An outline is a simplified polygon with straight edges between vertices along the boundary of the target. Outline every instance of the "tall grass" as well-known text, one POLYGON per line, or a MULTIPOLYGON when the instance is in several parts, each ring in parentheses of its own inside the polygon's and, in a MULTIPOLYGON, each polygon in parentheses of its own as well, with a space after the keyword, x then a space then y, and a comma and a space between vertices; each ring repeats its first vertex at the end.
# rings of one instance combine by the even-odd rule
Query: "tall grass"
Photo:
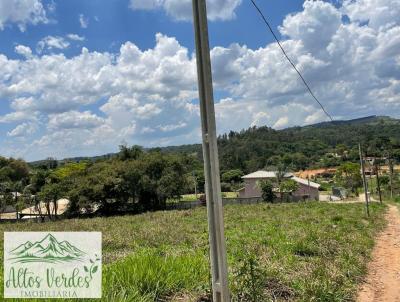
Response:
POLYGON ((183 290, 200 293, 205 290, 204 286, 208 285, 208 273, 207 260, 203 253, 189 252, 183 255, 166 254, 160 250, 145 249, 113 265, 109 266, 105 269, 104 285, 105 287, 105 299, 108 301, 130 301, 134 298, 143 301, 157 301, 171 297, 183 290))
MULTIPOLYGON (((311 203, 285 204, 232 205, 225 207, 225 222, 232 301, 352 301, 357 285, 363 278, 376 233, 385 225, 383 214, 386 207, 371 203, 371 218, 365 217, 363 204, 330 204, 315 202, 311 203)), ((193 210, 150 213, 134 216, 130 216, 61 221, 55 223, 37 224, 33 223, 1 224, 0 231, 44 231, 101 231, 103 235, 103 301, 197 301, 210 299, 207 217, 204 207, 193 210)), ((0 235, 0 247, 4 238, 0 235)), ((3 256, 1 247, 1 264, 3 256)))

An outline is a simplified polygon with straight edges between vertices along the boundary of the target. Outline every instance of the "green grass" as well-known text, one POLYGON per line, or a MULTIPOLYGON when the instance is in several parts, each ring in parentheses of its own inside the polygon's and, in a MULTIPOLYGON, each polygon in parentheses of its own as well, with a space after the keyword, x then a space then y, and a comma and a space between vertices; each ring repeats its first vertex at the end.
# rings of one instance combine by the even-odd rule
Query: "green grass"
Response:
MULTIPOLYGON (((186 194, 182 195, 180 200, 176 198, 171 198, 167 200, 167 203, 176 203, 181 201, 183 202, 187 201, 188 202, 199 200, 200 196, 204 194, 202 193, 198 193, 197 196, 197 198, 195 194, 186 194)), ((222 192, 222 197, 225 198, 236 198, 238 197, 238 193, 236 192, 222 192)))
MULTIPOLYGON (((230 279, 233 301, 268 301, 272 300, 313 301, 352 301, 357 286, 364 274, 376 232, 382 229, 385 223, 383 217, 385 207, 377 204, 371 204, 371 219, 364 218, 364 204, 329 204, 313 202, 294 204, 281 204, 233 205, 224 207, 230 279)), ((207 219, 205 207, 187 211, 176 211, 149 213, 143 215, 79 220, 69 220, 43 224, 28 223, 0 225, 0 232, 7 231, 101 231, 103 235, 103 301, 192 301, 209 297, 210 289, 209 275, 207 219)), ((3 262, 3 235, 0 240, 1 266, 3 262)))

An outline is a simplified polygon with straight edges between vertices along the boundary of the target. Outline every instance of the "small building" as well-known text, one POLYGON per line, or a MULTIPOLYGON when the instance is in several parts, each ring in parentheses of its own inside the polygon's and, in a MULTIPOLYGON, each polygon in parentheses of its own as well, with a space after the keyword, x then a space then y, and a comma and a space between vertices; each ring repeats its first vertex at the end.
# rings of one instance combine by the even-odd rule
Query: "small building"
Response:
MULTIPOLYGON (((262 192, 259 185, 259 181, 269 180, 277 186, 276 172, 272 171, 262 171, 260 170, 242 177, 245 184, 243 188, 239 190, 239 198, 258 198, 262 196, 262 192)), ((293 180, 298 183, 299 186, 297 190, 291 193, 294 200, 308 199, 315 200, 319 200, 319 189, 320 185, 307 179, 300 178, 295 176, 291 173, 286 173, 284 178, 293 180)))

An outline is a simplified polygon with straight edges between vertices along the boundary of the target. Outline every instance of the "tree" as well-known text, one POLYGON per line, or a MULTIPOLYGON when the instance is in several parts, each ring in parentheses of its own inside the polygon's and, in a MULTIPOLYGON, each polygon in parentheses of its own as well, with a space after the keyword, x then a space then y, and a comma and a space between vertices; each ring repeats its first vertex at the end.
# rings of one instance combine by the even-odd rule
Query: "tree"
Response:
POLYGON ((351 192, 358 194, 358 190, 362 185, 362 181, 360 169, 360 165, 355 163, 347 162, 348 163, 343 163, 337 170, 335 177, 337 182, 347 189, 351 190, 351 192))
POLYGON ((242 170, 238 169, 233 169, 235 170, 230 170, 222 174, 222 178, 221 178, 223 182, 232 183, 237 183, 241 181, 241 178, 244 174, 242 170))
POLYGON ((143 154, 143 150, 142 147, 135 145, 131 147, 129 147, 126 145, 119 145, 120 151, 118 155, 119 159, 123 161, 131 159, 137 159, 143 154))
POLYGON ((47 170, 41 169, 37 169, 32 175, 30 181, 30 186, 32 194, 36 194, 41 191, 42 187, 46 184, 46 180, 49 176, 50 172, 47 170))
POLYGON ((289 195, 292 195, 292 193, 298 190, 299 186, 299 184, 295 181, 292 179, 289 179, 282 181, 279 187, 280 195, 281 193, 281 200, 282 198, 283 193, 289 193, 289 195))
POLYGON ((288 166, 284 164, 279 164, 277 167, 277 171, 275 172, 275 176, 277 181, 279 192, 280 197, 281 201, 283 200, 283 196, 281 188, 281 186, 283 182, 286 178, 288 173, 288 166))
MULTIPOLYGON (((167 199, 170 198, 179 198, 188 189, 188 171, 181 156, 177 155, 167 155, 160 152, 143 153, 138 159, 128 159, 122 160, 117 158, 107 161, 99 162, 87 167, 85 171, 76 175, 76 180, 69 183, 70 188, 68 194, 71 202, 69 210, 71 214, 77 214, 81 208, 91 212, 96 208, 101 213, 107 215, 128 209, 135 212, 151 211, 165 208, 167 199)), ((70 175, 67 179, 71 179, 70 175)))
POLYGON ((63 187, 60 183, 49 183, 44 186, 39 194, 39 199, 43 201, 45 204, 47 212, 49 219, 56 218, 57 218, 58 207, 57 206, 57 201, 61 198, 65 196, 65 191, 63 187), (51 207, 51 203, 53 203, 53 211, 52 211, 51 207))
POLYGON ((276 197, 273 191, 274 188, 272 183, 268 181, 260 181, 259 184, 260 188, 262 192, 262 197, 264 201, 273 203, 276 197))

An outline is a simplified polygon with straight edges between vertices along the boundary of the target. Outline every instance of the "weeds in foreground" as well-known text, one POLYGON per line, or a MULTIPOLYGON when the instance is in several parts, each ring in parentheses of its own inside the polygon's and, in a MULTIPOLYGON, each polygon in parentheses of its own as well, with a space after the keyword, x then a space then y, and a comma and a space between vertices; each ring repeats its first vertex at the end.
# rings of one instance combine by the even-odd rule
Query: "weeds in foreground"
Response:
MULTIPOLYGON (((351 301, 354 297, 357 284, 364 275, 375 235, 385 224, 383 217, 386 205, 371 204, 371 218, 365 219, 363 204, 330 204, 314 202, 313 203, 283 204, 234 205, 225 207, 225 223, 230 274, 229 278, 233 301, 351 301)), ((209 301, 211 292, 209 270, 207 216, 204 207, 193 210, 150 213, 134 216, 130 216, 61 221, 43 224, 25 223, 0 225, 0 267, 3 261, 2 236, 3 231, 101 231, 103 235, 103 301, 117 302, 122 301, 209 301)), ((0 284, 4 282, 0 273, 0 284)))

